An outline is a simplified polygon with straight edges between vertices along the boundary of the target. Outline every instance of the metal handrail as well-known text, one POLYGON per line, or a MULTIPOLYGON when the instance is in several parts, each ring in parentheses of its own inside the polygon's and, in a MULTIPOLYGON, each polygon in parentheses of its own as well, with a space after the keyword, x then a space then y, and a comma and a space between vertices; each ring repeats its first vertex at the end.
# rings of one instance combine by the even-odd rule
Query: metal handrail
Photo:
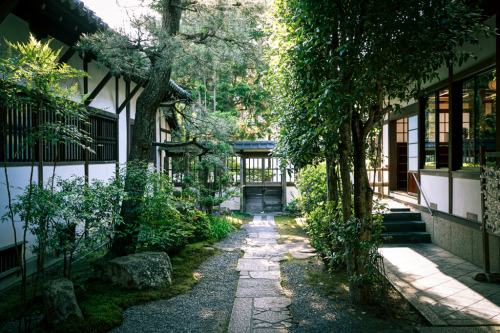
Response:
POLYGON ((428 209, 431 216, 433 216, 433 213, 428 202, 427 197, 420 184, 415 175, 415 173, 412 173, 414 179, 417 184, 418 187, 423 196, 428 209))

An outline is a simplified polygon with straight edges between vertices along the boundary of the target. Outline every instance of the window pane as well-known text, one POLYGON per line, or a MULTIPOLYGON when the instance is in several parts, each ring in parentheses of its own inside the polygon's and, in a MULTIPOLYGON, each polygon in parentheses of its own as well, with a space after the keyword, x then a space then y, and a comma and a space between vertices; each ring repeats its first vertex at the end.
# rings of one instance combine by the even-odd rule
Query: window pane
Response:
POLYGON ((477 78, 477 94, 479 105, 479 114, 476 120, 476 129, 475 129, 477 138, 476 141, 476 156, 479 157, 479 146, 484 146, 487 151, 495 151, 496 145, 496 81, 493 81, 494 77, 492 71, 485 73, 477 78))
POLYGON ((479 167, 480 163, 480 159, 479 152, 480 146, 484 146, 487 151, 495 151, 496 145, 495 135, 496 129, 496 81, 494 81, 493 70, 480 75, 463 83, 463 109, 462 142, 463 151, 462 160, 462 167, 479 167))
POLYGON ((475 165, 474 157, 474 127, 470 125, 473 123, 475 112, 475 79, 464 82, 462 95, 463 103, 462 137, 462 167, 470 167, 475 165))

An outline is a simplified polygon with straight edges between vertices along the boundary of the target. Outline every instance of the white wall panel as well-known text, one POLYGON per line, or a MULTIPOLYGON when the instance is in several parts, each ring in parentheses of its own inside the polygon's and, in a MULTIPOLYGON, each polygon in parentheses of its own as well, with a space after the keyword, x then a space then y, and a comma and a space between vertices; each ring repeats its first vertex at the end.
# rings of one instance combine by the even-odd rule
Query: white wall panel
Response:
MULTIPOLYGON (((421 175, 421 184, 424 191, 427 196, 429 203, 433 203, 437 204, 437 208, 438 210, 447 212, 448 210, 449 195, 448 186, 448 178, 446 177, 423 175, 421 175)), ((425 205, 425 200, 421 193, 421 201, 422 205, 425 205)))
POLYGON ((471 179, 453 178, 453 202, 452 213, 459 216, 466 217, 468 212, 478 215, 478 220, 481 221, 481 208, 480 181, 471 179))

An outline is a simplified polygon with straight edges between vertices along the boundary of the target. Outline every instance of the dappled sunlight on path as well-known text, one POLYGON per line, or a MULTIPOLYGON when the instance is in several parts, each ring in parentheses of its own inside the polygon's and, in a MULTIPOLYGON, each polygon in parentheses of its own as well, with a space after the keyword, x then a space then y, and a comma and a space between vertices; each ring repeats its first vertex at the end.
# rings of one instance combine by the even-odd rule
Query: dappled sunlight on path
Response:
POLYGON ((280 237, 272 215, 256 215, 251 223, 243 226, 248 233, 247 244, 241 248, 245 252, 242 259, 238 261, 237 269, 240 273, 240 278, 236 292, 236 296, 229 326, 228 333, 238 333, 251 332, 258 329, 264 329, 268 332, 287 332, 292 323, 292 319, 288 307, 291 303, 290 299, 286 297, 281 286, 280 261, 286 260, 285 256, 288 252, 292 256, 298 258, 305 258, 315 255, 313 249, 305 242, 292 242, 278 245, 277 241, 280 237))
POLYGON ((452 254, 433 244, 406 244, 402 245, 386 246, 379 250, 383 256, 386 269, 386 275, 391 282, 433 325, 446 326, 500 325, 500 284, 474 281, 474 276, 482 271, 482 269, 452 254))

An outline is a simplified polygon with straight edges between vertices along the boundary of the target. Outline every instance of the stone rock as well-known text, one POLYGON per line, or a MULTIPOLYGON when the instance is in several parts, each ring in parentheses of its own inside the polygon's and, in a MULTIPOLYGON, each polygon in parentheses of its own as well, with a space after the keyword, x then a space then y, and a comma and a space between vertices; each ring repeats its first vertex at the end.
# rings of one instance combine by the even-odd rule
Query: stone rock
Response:
POLYGON ((112 282, 126 288, 135 289, 141 289, 161 286, 167 282, 171 285, 172 266, 168 255, 164 252, 144 252, 116 258, 107 262, 107 273, 112 282))
POLYGON ((50 326, 55 326, 66 321, 71 317, 75 316, 82 319, 82 313, 76 301, 73 283, 67 279, 61 278, 62 279, 52 280, 45 283, 43 293, 43 300, 45 311, 45 315, 50 326))

